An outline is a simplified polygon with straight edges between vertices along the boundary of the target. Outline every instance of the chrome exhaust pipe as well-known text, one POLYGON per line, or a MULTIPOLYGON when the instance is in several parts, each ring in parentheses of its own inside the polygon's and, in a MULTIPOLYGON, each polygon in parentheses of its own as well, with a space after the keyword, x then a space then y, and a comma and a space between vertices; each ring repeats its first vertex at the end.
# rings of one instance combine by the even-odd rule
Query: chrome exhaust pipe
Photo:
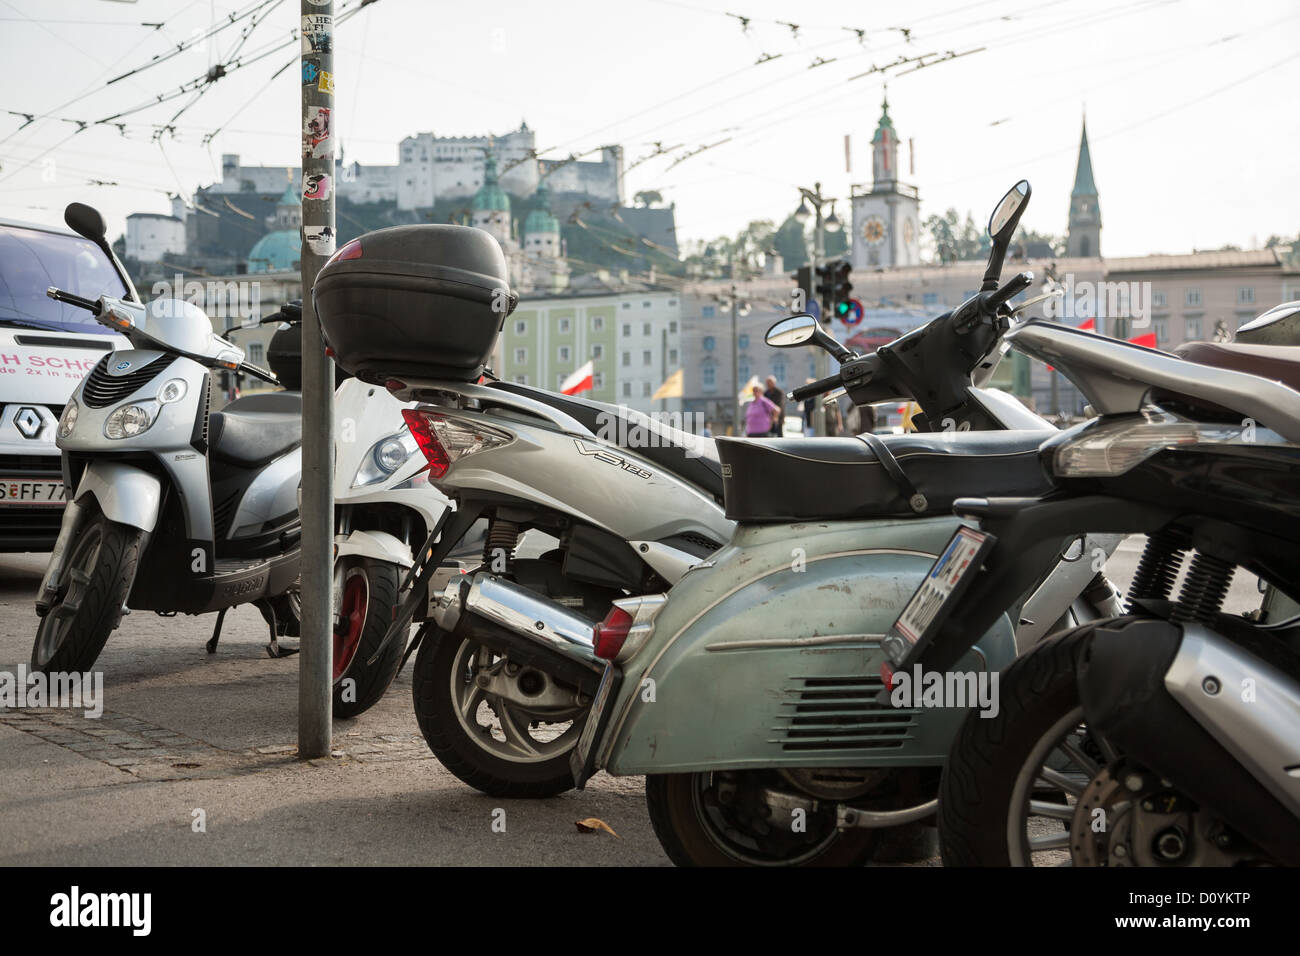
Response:
POLYGON ((473 575, 449 582, 438 599, 432 618, 439 629, 465 639, 472 639, 538 668, 592 688, 607 664, 595 654, 596 623, 551 599, 482 570, 473 575))

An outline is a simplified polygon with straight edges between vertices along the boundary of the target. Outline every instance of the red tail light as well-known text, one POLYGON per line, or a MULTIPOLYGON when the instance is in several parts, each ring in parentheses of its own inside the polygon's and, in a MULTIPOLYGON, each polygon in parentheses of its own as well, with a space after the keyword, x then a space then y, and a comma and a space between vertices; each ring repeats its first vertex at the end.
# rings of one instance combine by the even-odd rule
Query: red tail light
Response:
POLYGON ((891 666, 888 662, 882 662, 880 669, 880 673, 886 690, 891 691, 893 687, 894 676, 894 672, 891 666))
POLYGON ((403 409, 402 414, 409 430, 415 439, 419 448, 429 462, 428 473, 433 479, 440 479, 445 475, 451 463, 450 458, 431 428, 427 419, 415 409, 403 409))
POLYGON ((605 618, 596 628, 595 633, 594 651, 597 657, 608 660, 614 660, 622 648, 633 622, 633 618, 628 612, 617 606, 612 606, 605 618))
POLYGON ((359 239, 354 239, 339 248, 329 261, 331 262, 344 260, 357 259, 361 258, 363 254, 363 250, 359 239))

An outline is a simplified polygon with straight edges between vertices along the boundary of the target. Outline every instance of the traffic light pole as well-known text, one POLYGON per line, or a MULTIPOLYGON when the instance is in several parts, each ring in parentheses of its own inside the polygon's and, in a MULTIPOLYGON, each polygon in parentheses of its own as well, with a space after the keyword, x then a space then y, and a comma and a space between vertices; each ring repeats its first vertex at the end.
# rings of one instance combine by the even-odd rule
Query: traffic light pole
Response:
MULTIPOLYGON (((813 245, 812 269, 815 277, 825 257, 824 222, 821 205, 817 204, 815 208, 816 216, 813 245)), ((826 422, 826 409, 821 395, 814 398, 812 422, 815 436, 824 437, 828 434, 826 422)), ((822 348, 816 348, 815 353, 815 377, 820 380, 829 376, 829 354, 822 348)), ((829 326, 830 318, 824 303, 820 305, 821 311, 820 320, 823 326, 829 326)))

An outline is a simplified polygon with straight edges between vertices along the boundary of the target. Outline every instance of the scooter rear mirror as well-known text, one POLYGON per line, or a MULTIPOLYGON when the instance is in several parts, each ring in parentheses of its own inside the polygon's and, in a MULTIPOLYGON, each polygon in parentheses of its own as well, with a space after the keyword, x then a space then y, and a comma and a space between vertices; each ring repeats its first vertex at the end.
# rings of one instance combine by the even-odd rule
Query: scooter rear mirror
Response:
POLYGON ((98 245, 102 243, 106 236, 106 224, 100 212, 91 206, 76 202, 67 205, 65 209, 65 223, 78 234, 98 245))
POLYGON ((801 313, 775 322, 767 331, 765 341, 767 345, 780 348, 800 346, 808 344, 814 340, 818 331, 818 324, 815 317, 807 313, 801 313))
POLYGON ((988 235, 996 242, 1008 243, 1028 201, 1031 190, 1028 180, 1021 180, 1006 193, 993 212, 988 225, 988 235))

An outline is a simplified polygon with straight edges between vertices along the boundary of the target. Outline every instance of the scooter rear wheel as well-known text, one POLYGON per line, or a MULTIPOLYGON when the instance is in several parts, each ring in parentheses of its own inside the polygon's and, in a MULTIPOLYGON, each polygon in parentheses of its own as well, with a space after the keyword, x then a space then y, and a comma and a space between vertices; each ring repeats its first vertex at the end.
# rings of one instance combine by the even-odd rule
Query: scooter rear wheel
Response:
POLYGON ((96 513, 83 528, 68 556, 59 585, 58 600, 41 620, 33 645, 31 663, 33 670, 47 673, 88 671, 95 663, 110 634, 118 625, 135 576, 139 557, 141 534, 138 529, 109 521, 102 513, 96 513))
POLYGON ((879 840, 879 831, 872 829, 835 829, 834 819, 808 814, 802 821, 803 831, 797 831, 792 821, 763 819, 755 803, 746 799, 767 782, 763 771, 740 771, 723 775, 712 773, 659 774, 646 777, 646 800, 652 824, 663 849, 676 866, 858 866, 870 861, 879 840), (725 776, 735 795, 728 802, 718 800, 717 778, 725 776))

